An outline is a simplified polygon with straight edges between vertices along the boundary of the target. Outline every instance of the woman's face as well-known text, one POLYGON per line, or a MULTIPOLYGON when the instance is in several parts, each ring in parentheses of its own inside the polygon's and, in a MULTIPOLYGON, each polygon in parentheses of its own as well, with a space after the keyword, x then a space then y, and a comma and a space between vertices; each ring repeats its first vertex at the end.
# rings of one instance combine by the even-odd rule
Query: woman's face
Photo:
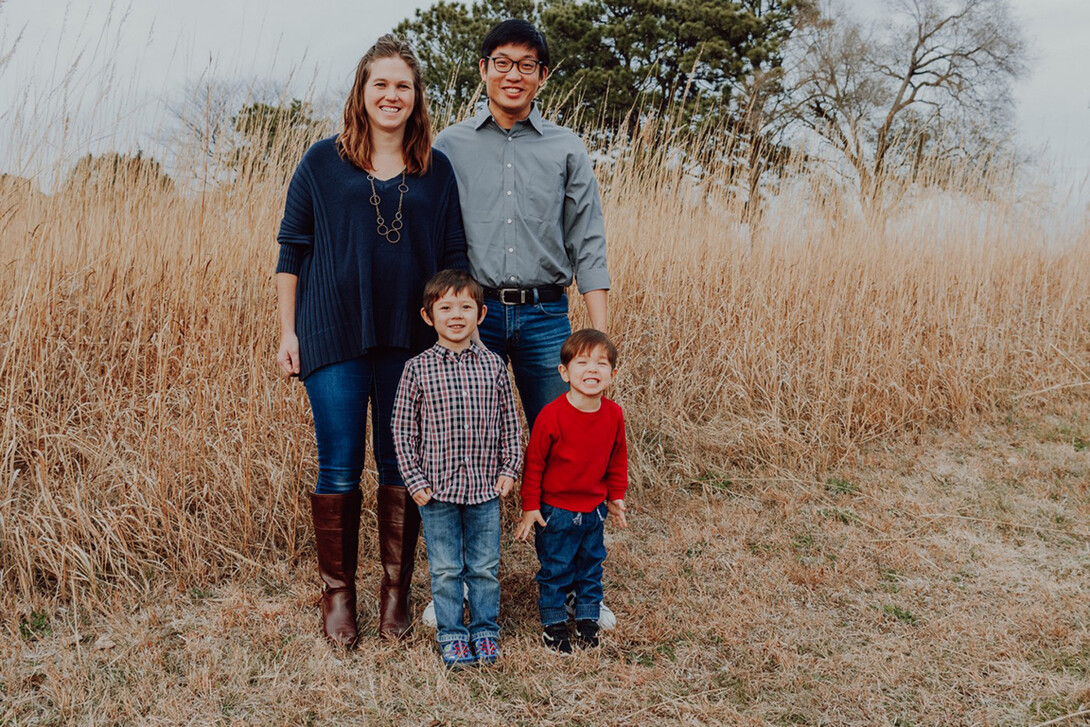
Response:
POLYGON ((406 62, 398 57, 387 57, 377 59, 372 62, 364 93, 364 106, 370 121, 374 128, 395 132, 403 130, 412 113, 415 103, 415 91, 412 71, 406 62))

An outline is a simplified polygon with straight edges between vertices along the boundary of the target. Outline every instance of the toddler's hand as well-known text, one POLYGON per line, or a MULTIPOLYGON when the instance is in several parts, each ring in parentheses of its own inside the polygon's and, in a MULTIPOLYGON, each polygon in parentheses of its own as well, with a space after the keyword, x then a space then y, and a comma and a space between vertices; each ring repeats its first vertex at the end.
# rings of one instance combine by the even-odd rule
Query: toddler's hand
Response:
POLYGON ((535 523, 545 527, 546 523, 541 514, 540 508, 535 510, 524 511, 521 519, 516 529, 514 536, 516 540, 524 540, 528 538, 533 531, 533 527, 535 523))
POLYGON ((624 499, 612 500, 607 502, 607 507, 609 514, 615 521, 618 527, 627 528, 627 523, 625 513, 626 507, 624 499))
POLYGON ((418 491, 412 494, 412 498, 418 506, 424 506, 431 500, 433 492, 430 487, 425 487, 427 488, 418 491))
POLYGON ((514 479, 508 476, 499 476, 495 488, 502 498, 509 494, 514 485, 514 479))

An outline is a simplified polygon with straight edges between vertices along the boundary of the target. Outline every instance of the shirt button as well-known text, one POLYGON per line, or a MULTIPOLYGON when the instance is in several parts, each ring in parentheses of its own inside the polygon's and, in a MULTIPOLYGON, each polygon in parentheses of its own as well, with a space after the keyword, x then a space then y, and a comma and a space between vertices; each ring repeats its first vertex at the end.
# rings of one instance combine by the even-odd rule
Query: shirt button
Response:
POLYGON ((509 280, 514 281, 516 280, 516 276, 511 276, 510 275, 509 280))
POLYGON ((507 163, 506 166, 507 168, 511 168, 512 166, 512 164, 511 163, 507 163))
POLYGON ((512 253, 514 252, 514 248, 512 247, 513 248, 508 248, 508 252, 510 253, 512 253))
POLYGON ((511 196, 513 191, 509 190, 506 192, 507 196, 511 196))
POLYGON ((512 224, 513 222, 513 220, 511 219, 507 219, 507 224, 512 224))

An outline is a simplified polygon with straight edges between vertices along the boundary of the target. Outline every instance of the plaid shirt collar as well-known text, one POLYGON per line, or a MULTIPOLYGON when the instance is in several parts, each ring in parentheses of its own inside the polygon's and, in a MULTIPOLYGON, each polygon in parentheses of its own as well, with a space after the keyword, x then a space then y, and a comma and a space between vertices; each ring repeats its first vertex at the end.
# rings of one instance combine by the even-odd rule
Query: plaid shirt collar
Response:
POLYGON ((471 355, 475 358, 480 358, 484 350, 477 342, 473 341, 467 348, 457 352, 444 346, 437 342, 431 348, 427 350, 428 354, 437 358, 442 361, 458 361, 463 355, 471 355))

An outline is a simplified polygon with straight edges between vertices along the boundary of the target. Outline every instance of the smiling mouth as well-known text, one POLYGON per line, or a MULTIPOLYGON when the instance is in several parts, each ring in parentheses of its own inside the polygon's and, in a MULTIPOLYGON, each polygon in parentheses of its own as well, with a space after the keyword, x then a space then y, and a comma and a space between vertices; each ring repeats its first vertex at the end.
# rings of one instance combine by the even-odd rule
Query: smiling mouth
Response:
POLYGON ((396 113, 402 110, 398 107, 386 106, 379 106, 380 110, 387 113, 396 113))

